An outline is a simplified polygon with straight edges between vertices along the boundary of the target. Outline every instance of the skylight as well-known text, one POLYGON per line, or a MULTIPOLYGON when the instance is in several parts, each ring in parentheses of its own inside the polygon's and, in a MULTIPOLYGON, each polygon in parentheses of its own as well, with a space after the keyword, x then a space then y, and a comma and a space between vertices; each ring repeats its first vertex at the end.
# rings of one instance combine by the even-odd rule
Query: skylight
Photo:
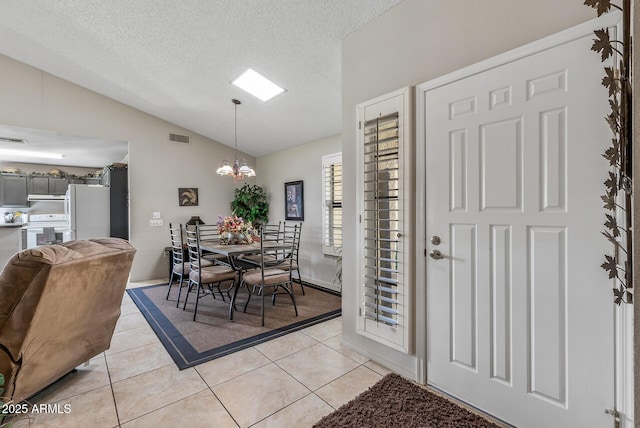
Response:
POLYGON ((261 100, 265 102, 284 92, 285 90, 274 83, 251 68, 248 69, 230 83, 242 89, 261 100))

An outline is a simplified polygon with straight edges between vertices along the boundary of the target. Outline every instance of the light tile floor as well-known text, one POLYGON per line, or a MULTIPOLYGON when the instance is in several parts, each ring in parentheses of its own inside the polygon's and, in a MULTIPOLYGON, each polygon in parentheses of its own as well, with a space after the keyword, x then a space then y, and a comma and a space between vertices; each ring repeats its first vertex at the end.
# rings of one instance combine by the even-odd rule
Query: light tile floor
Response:
MULTIPOLYGON (((322 417, 347 402, 382 378, 389 370, 340 345, 341 319, 334 319, 230 355, 181 371, 175 365, 129 296, 125 294, 121 314, 109 350, 91 360, 89 365, 79 367, 77 373, 67 376, 32 399, 33 404, 58 405, 59 413, 31 413, 29 419, 16 423, 13 427, 89 427, 93 428, 175 426, 206 427, 310 427, 322 417), (65 404, 69 404, 70 411, 65 413, 65 404)), ((131 283, 130 287, 156 284, 163 281, 131 283)))

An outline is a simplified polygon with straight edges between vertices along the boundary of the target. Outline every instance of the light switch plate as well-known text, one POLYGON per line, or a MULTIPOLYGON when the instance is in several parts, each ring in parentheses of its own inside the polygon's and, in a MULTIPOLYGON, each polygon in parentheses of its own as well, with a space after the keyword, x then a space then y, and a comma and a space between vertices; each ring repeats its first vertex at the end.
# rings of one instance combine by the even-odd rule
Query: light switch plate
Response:
POLYGON ((159 212, 153 212, 152 215, 152 219, 161 219, 161 213, 159 212))
POLYGON ((149 221, 149 226, 152 227, 159 227, 163 226, 163 220, 161 219, 153 219, 149 221))

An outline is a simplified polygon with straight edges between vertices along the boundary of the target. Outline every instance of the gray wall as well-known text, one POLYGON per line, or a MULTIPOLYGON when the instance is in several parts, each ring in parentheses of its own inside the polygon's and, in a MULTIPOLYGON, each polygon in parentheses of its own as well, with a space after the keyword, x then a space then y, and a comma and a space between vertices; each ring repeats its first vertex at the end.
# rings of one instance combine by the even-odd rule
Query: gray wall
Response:
MULTIPOLYGON (((214 222, 219 214, 230 215, 229 204, 233 197, 234 182, 230 179, 216 176, 215 171, 224 158, 233 158, 233 148, 221 144, 32 67, 0 55, 0 124, 55 131, 73 135, 129 142, 130 232, 130 240, 137 249, 131 275, 132 281, 167 277, 167 262, 162 249, 169 244, 168 222, 185 222, 191 215, 200 215, 205 222, 214 222), (178 207, 178 187, 199 187, 199 207, 178 207), (170 133, 190 135, 191 144, 172 143, 168 139, 170 133), (164 227, 148 227, 153 211, 160 211, 164 222, 164 227)), ((255 164, 255 159, 239 152, 250 163, 255 164)))
MULTIPOLYGON (((594 10, 583 5, 583 0, 464 0, 452 1, 430 0, 406 0, 343 40, 342 67, 343 163, 352 166, 356 159, 355 105, 408 85, 415 85, 464 67, 594 18, 594 10)), ((358 350, 408 376, 416 376, 420 359, 397 352, 364 338, 356 333, 357 309, 356 247, 355 236, 357 214, 355 210, 355 175, 352 168, 344 171, 344 210, 343 319, 343 342, 348 346, 358 350)), ((424 349, 424 332, 421 324, 416 327, 415 349, 424 349)), ((425 284, 412 284, 421 288, 425 284)))
POLYGON ((336 268, 336 257, 326 256, 322 252, 322 156, 342 151, 341 136, 334 136, 328 138, 305 144, 283 151, 271 154, 257 159, 257 167, 261 172, 257 177, 258 184, 264 187, 268 195, 269 201, 269 221, 273 223, 284 221, 284 182, 304 180, 304 218, 299 255, 302 279, 332 289, 338 289, 334 283, 336 268))

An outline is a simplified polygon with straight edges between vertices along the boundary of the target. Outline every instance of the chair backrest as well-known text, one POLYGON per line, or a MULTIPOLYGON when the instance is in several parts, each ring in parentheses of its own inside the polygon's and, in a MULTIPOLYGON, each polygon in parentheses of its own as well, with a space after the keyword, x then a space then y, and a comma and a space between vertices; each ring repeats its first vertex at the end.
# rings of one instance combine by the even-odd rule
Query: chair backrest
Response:
MULTIPOLYGON (((279 233, 284 237, 278 243, 288 244, 288 248, 269 249, 268 244, 272 241, 261 239, 260 242, 261 247, 260 258, 260 264, 262 269, 273 267, 281 267, 289 263, 289 269, 293 261, 294 253, 295 239, 286 239, 283 232, 279 233)), ((297 234, 297 226, 291 226, 291 232, 293 235, 297 234)), ((261 237, 262 235, 264 230, 261 230, 261 237)))
POLYGON ((169 224, 171 243, 173 262, 174 265, 178 264, 183 265, 184 261, 184 248, 182 228, 182 224, 179 224, 178 228, 173 227, 172 223, 169 224))
POLYGON ((301 233, 302 223, 292 225, 285 222, 283 226, 283 239, 285 243, 292 243, 293 247, 292 252, 294 262, 298 262, 298 258, 300 239, 301 233))
POLYGON ((198 225, 194 227, 188 228, 186 230, 187 245, 191 272, 195 272, 199 274, 200 270, 201 260, 200 247, 198 225))
POLYGON ((197 224, 196 227, 197 228, 200 241, 209 241, 221 239, 220 238, 218 225, 209 225, 197 224))
POLYGON ((278 222, 277 224, 266 224, 261 227, 260 234, 261 240, 270 241, 274 241, 279 242, 282 238, 282 222, 278 222))

